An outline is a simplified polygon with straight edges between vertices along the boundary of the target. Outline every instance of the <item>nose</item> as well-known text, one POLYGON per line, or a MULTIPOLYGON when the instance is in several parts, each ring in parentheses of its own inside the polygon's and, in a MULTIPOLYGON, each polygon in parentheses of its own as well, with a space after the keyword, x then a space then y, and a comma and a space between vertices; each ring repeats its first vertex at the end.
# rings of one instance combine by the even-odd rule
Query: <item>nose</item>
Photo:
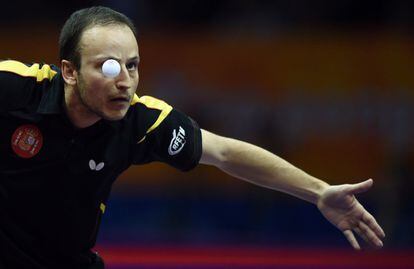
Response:
POLYGON ((118 89, 124 91, 128 89, 129 89, 131 79, 128 71, 125 65, 121 65, 121 69, 120 73, 116 78, 115 84, 118 89))

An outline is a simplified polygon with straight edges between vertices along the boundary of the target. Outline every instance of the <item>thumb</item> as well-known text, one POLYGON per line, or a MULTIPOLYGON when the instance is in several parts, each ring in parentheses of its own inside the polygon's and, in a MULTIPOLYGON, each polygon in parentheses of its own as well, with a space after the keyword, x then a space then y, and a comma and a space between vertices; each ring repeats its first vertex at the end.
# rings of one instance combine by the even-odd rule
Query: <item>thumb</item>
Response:
POLYGON ((353 184, 351 184, 347 189, 347 191, 351 194, 356 194, 365 192, 370 189, 373 184, 373 180, 372 179, 368 179, 368 180, 359 183, 353 184))

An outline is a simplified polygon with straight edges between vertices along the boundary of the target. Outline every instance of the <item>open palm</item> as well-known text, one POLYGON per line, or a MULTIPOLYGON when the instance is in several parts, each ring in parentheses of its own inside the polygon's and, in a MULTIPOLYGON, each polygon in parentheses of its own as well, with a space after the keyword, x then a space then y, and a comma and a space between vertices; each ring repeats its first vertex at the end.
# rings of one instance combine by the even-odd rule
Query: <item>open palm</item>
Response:
POLYGON ((371 187, 373 183, 372 178, 363 182, 355 184, 334 185, 327 188, 321 196, 317 204, 318 207, 322 214, 334 225, 341 230, 354 249, 360 249, 360 245, 356 239, 353 232, 355 232, 362 238, 371 245, 375 247, 382 247, 383 244, 380 238, 384 238, 385 236, 384 232, 375 219, 357 200, 354 195, 366 191, 371 187))

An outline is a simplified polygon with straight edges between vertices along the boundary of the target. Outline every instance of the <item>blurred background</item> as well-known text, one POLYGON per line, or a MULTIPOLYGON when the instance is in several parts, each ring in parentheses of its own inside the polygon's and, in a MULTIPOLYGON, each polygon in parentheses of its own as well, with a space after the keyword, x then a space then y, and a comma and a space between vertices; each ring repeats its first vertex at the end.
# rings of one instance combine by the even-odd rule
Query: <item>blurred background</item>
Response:
MULTIPOLYGON (((270 150, 313 175, 334 184, 356 182, 371 178, 376 181, 372 190, 358 197, 371 210, 386 232, 385 252, 414 250, 414 180, 414 123, 414 37, 414 2, 402 0, 339 0, 335 1, 275 0, 271 1, 223 0, 200 1, 192 0, 173 1, 129 0, 77 1, 60 4, 51 1, 9 2, 3 6, 0 21, 0 58, 11 58, 26 62, 58 63, 58 31, 68 16, 77 9, 93 5, 105 5, 124 13, 134 21, 138 29, 141 59, 139 95, 151 95, 164 100, 194 118, 202 128, 256 144, 270 150)), ((98 244, 104 246, 124 245, 181 246, 234 246, 315 249, 348 248, 345 238, 319 214, 315 206, 278 192, 267 190, 230 177, 214 168, 201 166, 188 173, 181 173, 165 165, 155 163, 146 166, 132 167, 121 176, 115 185, 102 224, 98 244)))

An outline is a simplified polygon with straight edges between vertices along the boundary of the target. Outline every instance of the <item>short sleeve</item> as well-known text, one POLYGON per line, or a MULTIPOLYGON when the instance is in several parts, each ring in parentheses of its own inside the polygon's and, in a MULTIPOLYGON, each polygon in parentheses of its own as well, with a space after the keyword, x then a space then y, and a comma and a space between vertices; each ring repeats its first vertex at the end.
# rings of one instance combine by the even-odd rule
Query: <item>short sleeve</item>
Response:
POLYGON ((153 131, 147 134, 137 146, 137 151, 135 154, 135 164, 140 160, 145 160, 145 162, 158 161, 168 164, 180 170, 185 171, 191 170, 193 168, 198 164, 201 157, 202 150, 201 133, 199 126, 193 119, 181 112, 175 109, 172 109, 163 120, 153 131), (137 156, 137 154, 141 155, 145 153, 146 157, 142 156, 137 156))

